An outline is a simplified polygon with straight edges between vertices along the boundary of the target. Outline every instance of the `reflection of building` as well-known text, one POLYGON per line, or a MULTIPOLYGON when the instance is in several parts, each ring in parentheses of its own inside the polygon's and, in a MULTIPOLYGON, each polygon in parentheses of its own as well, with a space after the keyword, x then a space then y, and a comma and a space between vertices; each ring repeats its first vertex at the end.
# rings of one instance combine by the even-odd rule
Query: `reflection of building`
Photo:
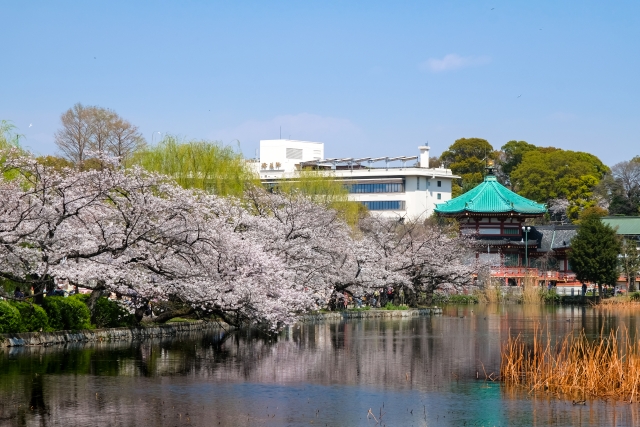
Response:
POLYGON ((439 202, 450 200, 452 180, 456 178, 449 169, 439 168, 429 168, 429 146, 419 147, 420 156, 343 158, 324 158, 324 143, 280 139, 260 141, 260 160, 256 165, 262 181, 267 184, 273 184, 282 179, 295 179, 297 173, 301 168, 327 171, 328 175, 344 183, 350 193, 349 198, 362 203, 371 211, 387 216, 416 218, 422 216, 429 216, 439 202), (384 161, 384 167, 376 166, 384 161))
POLYGON ((575 280, 567 260, 567 252, 570 247, 570 241, 576 231, 574 226, 525 226, 525 220, 544 216, 546 209, 544 205, 525 198, 508 189, 497 181, 492 169, 488 167, 488 172, 483 182, 468 192, 447 202, 438 204, 435 210, 439 216, 456 218, 459 222, 461 234, 471 236, 478 245, 477 258, 492 265, 492 275, 513 284, 519 283, 527 275, 537 276, 540 281, 570 281, 575 280))

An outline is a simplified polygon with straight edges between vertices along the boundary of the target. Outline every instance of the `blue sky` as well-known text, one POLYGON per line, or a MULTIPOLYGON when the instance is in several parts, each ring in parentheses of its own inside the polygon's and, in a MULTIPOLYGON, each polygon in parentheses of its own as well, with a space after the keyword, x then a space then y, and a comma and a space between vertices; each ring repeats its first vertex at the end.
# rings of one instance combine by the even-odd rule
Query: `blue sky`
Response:
POLYGON ((438 155, 459 137, 482 137, 498 148, 512 138, 539 145, 591 152, 610 165, 640 154, 640 24, 640 2, 550 1, 363 2, 301 1, 297 2, 174 1, 45 2, 5 1, 0 5, 2 50, 0 72, 0 118, 12 121, 25 136, 23 143, 37 153, 56 153, 53 137, 61 113, 77 102, 111 108, 140 127, 149 142, 154 132, 167 132, 187 137, 214 139, 230 144, 238 140, 245 155, 252 157, 260 139, 283 137, 325 142, 326 157, 417 155, 416 147, 427 142, 438 155))

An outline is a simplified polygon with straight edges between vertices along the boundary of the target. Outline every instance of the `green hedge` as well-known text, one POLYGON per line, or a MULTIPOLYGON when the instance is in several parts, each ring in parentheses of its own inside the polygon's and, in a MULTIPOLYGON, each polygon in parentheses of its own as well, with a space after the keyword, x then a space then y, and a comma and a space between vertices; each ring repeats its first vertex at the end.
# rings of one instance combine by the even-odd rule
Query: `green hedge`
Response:
POLYGON ((0 301, 0 333, 13 333, 21 331, 21 323, 22 321, 19 310, 11 304, 5 301, 0 301))
POLYGON ((135 316, 127 311, 125 307, 115 301, 109 300, 108 298, 102 297, 96 303, 94 310, 94 323, 99 328, 129 327, 135 324, 135 316))
MULTIPOLYGON (((42 307, 29 302, 15 301, 0 301, 0 333, 36 332, 41 331, 47 332, 59 330, 73 330, 90 329, 94 327, 91 323, 91 315, 86 303, 90 295, 79 294, 68 297, 49 296, 45 298, 42 307)), ((96 302, 94 313, 94 322, 96 327, 103 328, 128 327, 136 324, 135 316, 119 303, 103 297, 96 302)))
POLYGON ((48 317, 44 309, 38 305, 25 302, 13 302, 12 305, 18 309, 21 319, 21 328, 20 332, 33 332, 42 331, 47 332, 51 330, 48 317))
POLYGON ((81 295, 75 295, 68 297, 49 296, 44 298, 43 307, 49 318, 49 325, 54 330, 72 330, 91 329, 90 316, 90 312, 86 304, 84 303, 85 297, 81 295))

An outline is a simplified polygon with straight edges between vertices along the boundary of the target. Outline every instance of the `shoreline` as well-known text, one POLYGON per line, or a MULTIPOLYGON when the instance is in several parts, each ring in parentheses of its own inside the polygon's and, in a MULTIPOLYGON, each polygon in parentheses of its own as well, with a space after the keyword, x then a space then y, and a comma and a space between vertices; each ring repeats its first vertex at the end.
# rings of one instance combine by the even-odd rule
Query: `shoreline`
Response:
MULTIPOLYGON (((188 333, 196 331, 215 330, 222 330, 227 331, 234 328, 225 323, 198 321, 191 322, 180 322, 158 325, 123 328, 111 328, 75 331, 35 332, 0 334, 0 348, 61 345, 72 343, 135 341, 153 338, 173 337, 183 333, 188 333)), ((306 314, 300 317, 297 323, 301 323, 328 320, 339 320, 361 318, 404 318, 442 314, 442 307, 400 310, 389 310, 375 309, 359 311, 344 311, 306 314)))
POLYGON ((111 328, 75 331, 35 332, 0 334, 0 348, 32 346, 47 346, 74 343, 133 341, 143 340, 151 338, 159 338, 176 336, 180 334, 208 330, 228 330, 232 328, 225 323, 198 321, 191 322, 179 322, 159 325, 121 328, 111 328))

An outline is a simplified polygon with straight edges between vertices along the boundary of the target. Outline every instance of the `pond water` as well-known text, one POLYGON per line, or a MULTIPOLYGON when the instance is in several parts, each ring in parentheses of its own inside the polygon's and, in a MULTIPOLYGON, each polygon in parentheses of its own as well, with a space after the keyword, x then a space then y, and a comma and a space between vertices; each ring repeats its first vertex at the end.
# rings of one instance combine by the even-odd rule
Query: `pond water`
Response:
POLYGON ((498 383, 485 380, 486 375, 499 370, 501 343, 512 333, 530 336, 536 324, 542 324, 557 336, 583 328, 591 336, 623 325, 635 332, 640 312, 629 311, 614 313, 585 307, 504 306, 447 306, 441 316, 398 319, 359 319, 302 324, 285 330, 273 339, 251 330, 194 334, 170 340, 151 340, 133 343, 103 343, 0 350, 0 425, 133 426, 375 426, 434 426, 640 426, 640 404, 593 401, 574 406, 571 401, 506 389, 498 383))

